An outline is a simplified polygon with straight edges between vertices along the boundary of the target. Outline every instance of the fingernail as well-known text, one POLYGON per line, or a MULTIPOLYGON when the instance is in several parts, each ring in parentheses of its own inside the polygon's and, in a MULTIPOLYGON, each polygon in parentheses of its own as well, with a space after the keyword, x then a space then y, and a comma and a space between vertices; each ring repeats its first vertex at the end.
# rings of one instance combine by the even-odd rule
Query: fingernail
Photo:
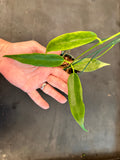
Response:
POLYGON ((67 102, 67 99, 65 98, 60 102, 63 104, 67 102))
POLYGON ((49 106, 47 106, 43 108, 46 110, 49 109, 49 106))
POLYGON ((49 109, 49 105, 45 105, 47 106, 40 106, 41 108, 45 110, 49 109))

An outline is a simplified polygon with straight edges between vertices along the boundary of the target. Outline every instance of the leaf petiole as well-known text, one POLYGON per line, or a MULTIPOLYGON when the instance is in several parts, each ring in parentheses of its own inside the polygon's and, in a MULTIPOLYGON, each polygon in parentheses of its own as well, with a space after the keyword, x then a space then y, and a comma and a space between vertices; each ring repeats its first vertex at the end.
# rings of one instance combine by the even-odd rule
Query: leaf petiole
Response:
MULTIPOLYGON (((67 63, 71 66, 71 67, 73 71, 74 74, 75 72, 75 70, 71 62, 70 62, 66 60, 63 61, 67 63)), ((66 68, 67 68, 67 67, 66 66, 66 68)), ((69 67, 68 66, 68 68, 69 68, 69 67)))
POLYGON ((100 44, 103 44, 103 42, 99 37, 95 38, 98 40, 100 44))

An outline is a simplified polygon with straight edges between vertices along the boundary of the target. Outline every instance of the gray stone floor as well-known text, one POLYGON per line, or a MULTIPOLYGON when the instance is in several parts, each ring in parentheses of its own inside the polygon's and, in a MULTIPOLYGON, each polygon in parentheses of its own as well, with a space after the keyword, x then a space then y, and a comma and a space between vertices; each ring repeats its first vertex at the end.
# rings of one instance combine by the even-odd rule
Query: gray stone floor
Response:
MULTIPOLYGON (((83 132, 75 122, 70 113, 69 104, 67 103, 63 105, 60 104, 45 94, 41 93, 44 98, 48 101, 51 107, 49 110, 45 111, 38 107, 27 95, 17 88, 13 86, 0 74, 0 160, 42 160, 47 158, 81 156, 84 152, 87 156, 91 155, 112 154, 120 153, 120 74, 120 49, 118 44, 109 53, 104 56, 102 60, 111 64, 112 65, 93 73, 86 73, 80 76, 84 92, 84 99, 86 107, 86 113, 85 122, 86 128, 90 131, 87 133, 83 132)), ((90 30, 96 32, 99 36, 101 38, 107 37, 120 31, 120 0, 40 0, 0 0, 0 37, 9 41, 13 42, 30 40, 33 39, 45 46, 53 38, 63 33, 81 30, 90 30)), ((76 49, 73 54, 77 56, 83 48, 76 49)))

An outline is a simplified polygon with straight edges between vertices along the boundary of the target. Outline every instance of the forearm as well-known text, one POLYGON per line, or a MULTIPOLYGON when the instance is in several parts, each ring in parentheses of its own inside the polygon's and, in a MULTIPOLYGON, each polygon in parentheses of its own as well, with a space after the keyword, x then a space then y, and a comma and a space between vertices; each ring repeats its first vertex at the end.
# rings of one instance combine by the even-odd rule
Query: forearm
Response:
POLYGON ((0 38, 0 61, 3 56, 5 51, 6 46, 8 42, 0 38))

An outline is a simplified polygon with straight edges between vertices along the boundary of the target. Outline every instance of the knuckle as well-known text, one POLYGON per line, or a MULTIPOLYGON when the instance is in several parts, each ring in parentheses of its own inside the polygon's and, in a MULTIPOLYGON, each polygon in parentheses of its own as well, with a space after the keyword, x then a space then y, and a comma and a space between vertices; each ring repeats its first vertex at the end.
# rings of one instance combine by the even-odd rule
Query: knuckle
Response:
POLYGON ((38 42, 34 41, 36 40, 31 40, 31 47, 33 52, 38 52, 38 42))
POLYGON ((31 42, 33 46, 37 47, 39 43, 37 41, 33 40, 31 40, 31 42))

